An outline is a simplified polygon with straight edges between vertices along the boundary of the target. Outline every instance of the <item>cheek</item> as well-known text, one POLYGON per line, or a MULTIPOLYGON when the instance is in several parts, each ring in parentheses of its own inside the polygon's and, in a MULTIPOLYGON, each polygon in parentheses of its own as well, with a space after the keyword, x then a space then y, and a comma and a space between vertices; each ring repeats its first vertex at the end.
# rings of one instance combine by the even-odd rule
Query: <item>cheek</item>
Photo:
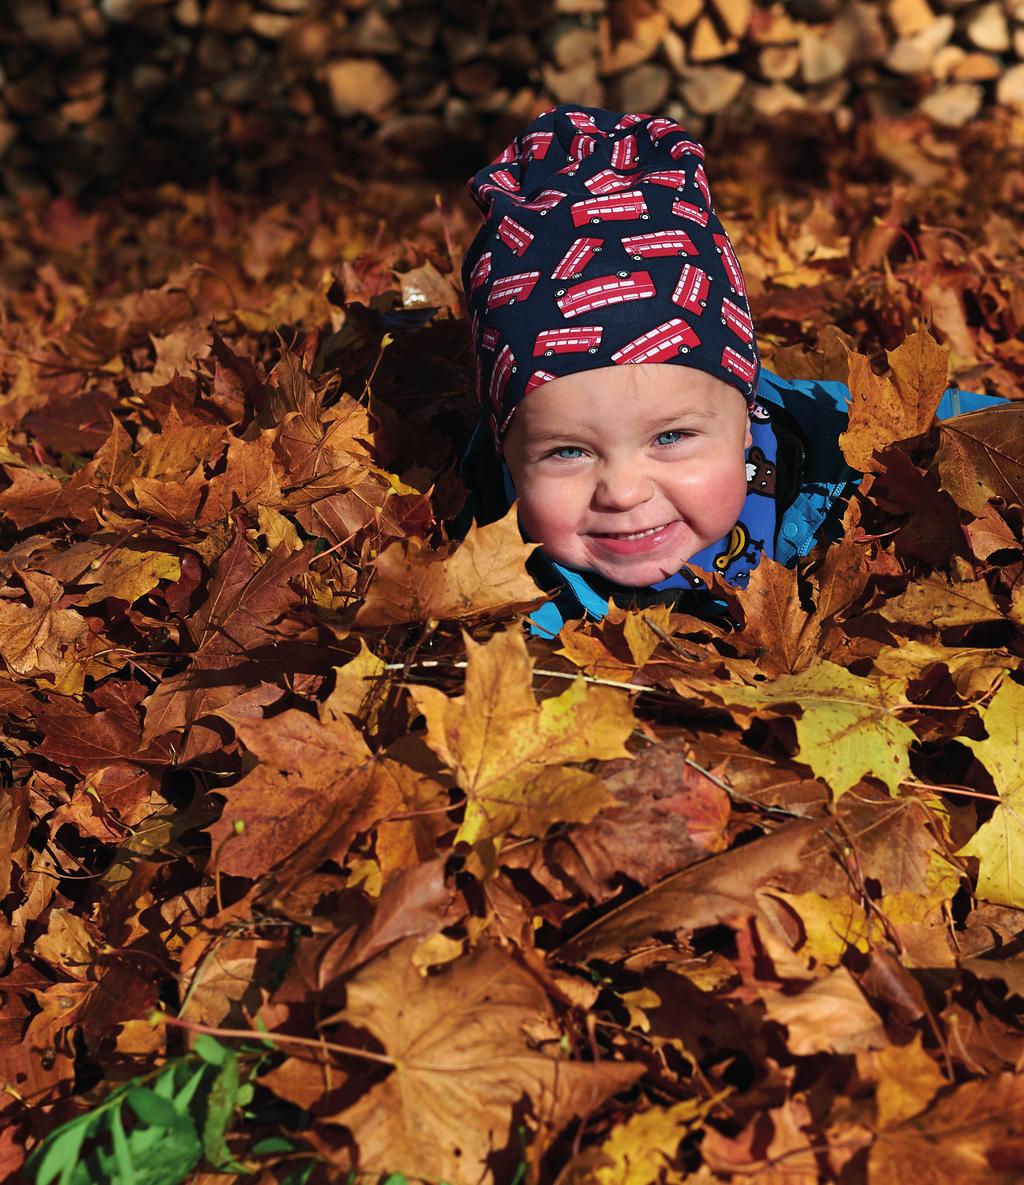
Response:
POLYGON ((517 488, 519 513, 522 526, 531 540, 543 545, 552 543, 571 535, 575 535, 580 513, 580 495, 573 482, 562 480, 556 482, 526 480, 521 491, 517 488))

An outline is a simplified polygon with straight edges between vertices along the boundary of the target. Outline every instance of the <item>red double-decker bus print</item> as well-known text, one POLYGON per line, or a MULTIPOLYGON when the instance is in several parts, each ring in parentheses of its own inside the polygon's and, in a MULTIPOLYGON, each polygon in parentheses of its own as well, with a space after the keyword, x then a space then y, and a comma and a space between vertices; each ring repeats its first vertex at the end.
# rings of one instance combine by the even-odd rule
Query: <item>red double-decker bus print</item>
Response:
POLYGON ((530 159, 541 160, 545 157, 552 143, 554 136, 553 132, 534 131, 523 135, 521 143, 524 154, 530 159))
POLYGON ((538 369, 531 374, 525 386, 525 394, 528 394, 537 387, 547 382, 552 381, 557 377, 553 374, 542 369, 538 369))
POLYGON ((683 319, 677 317, 668 320, 634 339, 612 354, 612 360, 617 364, 655 363, 667 360, 678 354, 687 352, 700 344, 700 337, 683 319))
POLYGON ((603 221, 618 220, 649 219, 649 214, 644 194, 638 190, 631 190, 616 194, 597 196, 572 203, 571 214, 574 226, 579 227, 587 223, 599 223, 603 221))
POLYGON ((571 328, 546 330, 539 333, 535 340, 533 352, 534 356, 551 356, 556 354, 589 352, 596 353, 600 345, 603 334, 603 326, 578 326, 571 328))
POLYGON ((516 153, 514 141, 505 147, 490 163, 490 168, 501 164, 513 162, 516 158, 516 153))
POLYGON ((710 283, 707 273, 696 265, 687 263, 682 269, 679 280, 672 295, 672 301, 686 310, 699 316, 704 312, 710 283))
POLYGON ((707 226, 709 218, 709 211, 678 198, 672 205, 672 213, 695 223, 703 227, 707 226))
POLYGON ((481 348, 490 351, 494 350, 497 345, 499 338, 499 333, 496 327, 488 326, 484 330, 481 336, 481 348))
POLYGON ((623 170, 631 168, 637 163, 638 158, 637 137, 635 133, 629 133, 612 144, 610 154, 611 166, 616 169, 623 170))
POLYGON ((651 120, 647 125, 647 130, 652 142, 656 143, 666 135, 675 132, 685 134, 685 129, 676 121, 667 117, 659 117, 651 120))
POLYGON ((586 188, 595 195, 602 195, 630 189, 641 174, 637 172, 621 176, 610 169, 603 169, 584 181, 586 188))
POLYGON ((571 318, 594 309, 628 301, 651 298, 656 295, 656 289, 649 272, 639 271, 632 273, 625 272, 598 277, 556 292, 556 303, 565 318, 571 318))
POLYGON ((682 191, 685 187, 686 181, 686 173, 682 170, 658 170, 647 173, 640 184, 653 184, 682 191))
POLYGON ((755 364, 749 359, 742 355, 730 346, 726 346, 723 351, 721 365, 742 380, 749 383, 753 380, 756 369, 755 364))
POLYGON ((574 240, 551 274, 551 278, 558 280, 574 278, 578 278, 584 269, 603 247, 603 240, 594 237, 584 236, 574 240))
POLYGON ((506 214, 499 222, 496 232, 498 236, 512 252, 518 256, 522 256, 534 239, 534 234, 506 214))
POLYGON ((565 113, 567 119, 578 132, 584 132, 596 135, 601 135, 600 130, 598 126, 591 115, 582 111, 570 111, 565 113))
POLYGON ((470 274, 470 296, 483 284, 488 280, 491 271, 492 257, 492 252, 488 251, 481 255, 470 274))
POLYGON ((744 341, 749 344, 754 340, 754 329, 752 321, 746 310, 732 302, 728 298, 724 298, 721 307, 721 321, 725 324, 744 341))
POLYGON ((730 283, 734 291, 745 296, 746 292, 744 281, 738 260, 726 235, 715 232, 713 239, 717 251, 721 255, 726 268, 730 283))
POLYGON ((643 122, 652 118, 649 114, 631 113, 626 113, 616 124, 613 130, 621 130, 643 122))
POLYGON ((532 292, 541 274, 538 270, 503 277, 496 279, 491 288, 487 298, 486 307, 490 310, 520 300, 526 300, 532 292))
POLYGON ((572 174, 578 169, 578 163, 596 151, 597 141, 592 135, 577 133, 570 142, 567 154, 568 165, 560 171, 572 174))
POLYGON ((712 205, 710 190, 705 171, 702 164, 698 164, 694 171, 694 181, 697 187, 700 191, 706 205, 710 209, 712 205))
POLYGON ((538 212, 543 216, 556 206, 568 195, 564 191, 553 189, 545 189, 533 199, 522 203, 522 209, 538 212))
POLYGON ((636 260, 653 257, 688 255, 697 255, 697 250, 690 236, 683 230, 656 231, 642 235, 622 237, 622 246, 631 257, 636 260))
MULTIPOLYGON (((678 160, 682 155, 692 155, 698 157, 702 162, 705 158, 705 151, 703 147, 700 143, 688 138, 670 146, 669 153, 674 160, 678 160)), ((686 134, 684 129, 680 128, 678 130, 686 134)))
POLYGON ((515 359, 510 347, 507 343, 497 356, 491 376, 490 389, 490 400, 495 416, 500 412, 501 400, 509 379, 516 369, 515 359))

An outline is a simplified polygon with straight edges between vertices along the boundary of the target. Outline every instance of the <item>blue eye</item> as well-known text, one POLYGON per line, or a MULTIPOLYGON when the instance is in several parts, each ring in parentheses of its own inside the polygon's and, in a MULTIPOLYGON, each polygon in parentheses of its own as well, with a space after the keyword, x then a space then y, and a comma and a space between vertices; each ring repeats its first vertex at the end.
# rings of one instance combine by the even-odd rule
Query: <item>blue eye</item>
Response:
POLYGON ((676 444, 688 434, 680 430, 669 430, 659 434, 655 439, 656 444, 668 446, 676 444))
POLYGON ((581 456, 583 450, 575 446, 562 446, 552 451, 550 455, 559 459, 569 460, 576 459, 581 456))

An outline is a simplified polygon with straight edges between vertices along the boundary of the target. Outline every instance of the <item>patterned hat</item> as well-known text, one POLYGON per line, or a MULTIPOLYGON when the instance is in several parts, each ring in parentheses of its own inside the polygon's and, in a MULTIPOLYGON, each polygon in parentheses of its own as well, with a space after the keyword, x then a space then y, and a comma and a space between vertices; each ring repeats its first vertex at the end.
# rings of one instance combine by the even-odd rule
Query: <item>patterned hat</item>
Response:
POLYGON ((469 180, 469 189, 485 219, 465 258, 462 277, 471 315, 477 368, 477 395, 498 440, 518 402, 536 386, 569 373, 627 363, 678 363, 705 371, 737 389, 752 404, 760 362, 742 273, 731 243, 715 213, 704 168, 704 149, 673 119, 562 105, 541 114, 491 163, 469 180))

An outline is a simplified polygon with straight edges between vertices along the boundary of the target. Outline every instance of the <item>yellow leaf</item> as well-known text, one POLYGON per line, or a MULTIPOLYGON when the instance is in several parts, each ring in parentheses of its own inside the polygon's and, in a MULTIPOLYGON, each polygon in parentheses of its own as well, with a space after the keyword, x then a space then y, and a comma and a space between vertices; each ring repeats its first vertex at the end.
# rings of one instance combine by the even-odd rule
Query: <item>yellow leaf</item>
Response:
POLYGON ((982 741, 960 736, 959 742, 971 748, 992 777, 1001 801, 993 813, 958 854, 977 857, 980 863, 977 890, 978 896, 996 903, 1020 908, 1024 906, 1024 766, 1020 757, 1024 749, 1024 686, 1006 680, 988 706, 980 712, 988 736, 982 741))
POLYGON ((703 1119, 712 1104, 698 1099, 688 1099, 665 1108, 655 1108, 634 1114, 628 1120, 614 1128, 599 1150, 604 1163, 593 1172, 594 1185, 646 1185, 659 1180, 677 1153, 679 1144, 685 1134, 703 1119))
POLYGON ((904 686, 901 681, 884 678, 859 678, 834 663, 823 661, 797 674, 782 676, 771 682, 749 686, 723 684, 716 693, 730 708, 745 707, 753 717, 765 712, 777 715, 795 715, 800 759, 831 787, 837 799, 866 776, 878 777, 894 794, 910 772, 908 750, 916 738, 912 730, 895 716, 892 708, 901 699, 904 686))
POLYGON ((130 547, 121 547, 111 550, 108 546, 95 562, 97 566, 80 579, 78 583, 93 585, 78 603, 82 605, 91 605, 110 597, 132 603, 148 593, 162 580, 177 581, 181 574, 179 558, 164 552, 135 550, 130 547))
POLYGON ((879 1052, 858 1055, 858 1070, 863 1076, 877 1077, 876 1104, 879 1127, 887 1128, 921 1112, 947 1082, 933 1058, 923 1049, 920 1034, 916 1032, 910 1045, 889 1046, 879 1052))
POLYGON ((577 681, 560 695, 537 704, 532 687, 532 664, 521 632, 512 630, 494 635, 485 645, 466 638, 468 665, 464 697, 450 699, 436 688, 411 688, 414 701, 428 721, 427 743, 452 771, 467 797, 466 812, 456 840, 474 843, 511 833, 540 836, 550 824, 561 821, 588 821, 613 800, 596 776, 564 764, 629 756, 624 744, 636 724, 628 698, 622 692, 577 681))
POLYGON ((863 952, 868 950, 868 921, 864 911, 850 895, 827 897, 812 891, 798 894, 773 889, 771 895, 785 902, 799 917, 804 929, 804 939, 798 948, 801 955, 813 957, 820 966, 837 967, 851 946, 863 952))

